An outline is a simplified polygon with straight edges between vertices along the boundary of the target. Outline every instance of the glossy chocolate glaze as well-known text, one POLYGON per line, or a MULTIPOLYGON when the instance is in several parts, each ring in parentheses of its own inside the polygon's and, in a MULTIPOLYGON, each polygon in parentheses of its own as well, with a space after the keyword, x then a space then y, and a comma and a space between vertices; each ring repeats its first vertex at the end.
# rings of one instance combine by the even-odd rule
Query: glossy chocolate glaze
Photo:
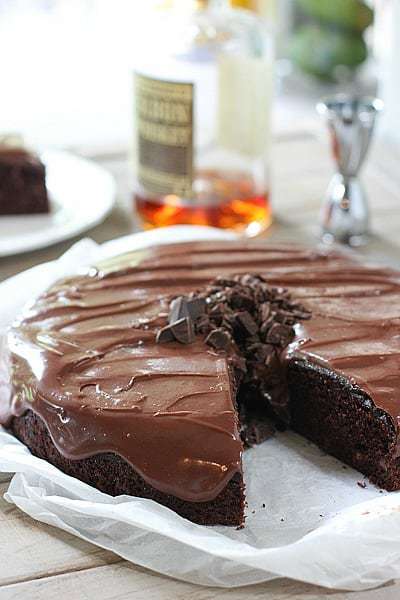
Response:
POLYGON ((228 365, 225 357, 206 346, 201 339, 185 347, 179 343, 155 344, 155 333, 165 324, 170 298, 199 289, 218 275, 250 272, 262 274, 272 285, 290 288, 294 296, 312 310, 313 318, 304 325, 297 326, 297 338, 288 350, 288 359, 294 355, 322 364, 344 375, 368 393, 376 405, 389 413, 397 430, 400 416, 398 355, 400 351, 400 313, 399 296, 400 274, 392 270, 363 266, 342 255, 321 253, 292 247, 240 242, 202 242, 158 247, 124 255, 90 270, 87 275, 63 281, 53 287, 29 309, 8 335, 13 367, 13 392, 11 402, 0 404, 0 421, 4 422, 30 408, 43 418, 59 451, 69 458, 80 458, 108 451, 119 453, 155 488, 186 500, 205 501, 215 498, 241 466, 242 451, 228 365))

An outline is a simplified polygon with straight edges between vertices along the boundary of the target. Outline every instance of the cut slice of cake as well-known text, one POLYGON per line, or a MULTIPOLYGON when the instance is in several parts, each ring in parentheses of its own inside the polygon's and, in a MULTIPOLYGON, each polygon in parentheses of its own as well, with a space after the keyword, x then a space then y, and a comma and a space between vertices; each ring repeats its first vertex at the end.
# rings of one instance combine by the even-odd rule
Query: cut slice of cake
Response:
POLYGON ((117 258, 88 271, 86 275, 61 281, 35 301, 8 334, 12 368, 10 401, 0 406, 0 420, 38 456, 45 458, 66 472, 110 494, 131 494, 156 500, 197 523, 241 525, 244 511, 244 488, 241 464, 243 442, 247 445, 260 442, 271 433, 270 418, 279 427, 292 427, 327 451, 370 476, 373 481, 388 489, 400 489, 398 435, 400 374, 397 363, 400 350, 399 272, 361 265, 340 254, 250 242, 201 242, 149 248, 117 258))
POLYGON ((49 212, 49 203, 46 182, 45 166, 36 154, 22 147, 14 147, 7 144, 2 144, 0 139, 0 215, 25 215, 49 212))

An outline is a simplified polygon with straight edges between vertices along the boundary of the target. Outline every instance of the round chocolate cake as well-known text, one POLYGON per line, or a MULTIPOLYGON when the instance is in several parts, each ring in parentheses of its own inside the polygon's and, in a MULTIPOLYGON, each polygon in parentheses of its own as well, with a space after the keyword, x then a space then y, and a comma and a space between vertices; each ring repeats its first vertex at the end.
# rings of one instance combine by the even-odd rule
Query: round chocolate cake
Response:
POLYGON ((127 254, 88 270, 87 274, 63 280, 52 287, 29 307, 10 331, 8 339, 11 369, 10 400, 0 403, 0 420, 36 454, 68 473, 112 495, 128 494, 152 499, 201 524, 241 525, 244 517, 244 491, 241 456, 244 447, 264 440, 276 428, 290 427, 318 444, 321 448, 368 475, 372 481, 389 490, 400 489, 399 449, 398 445, 400 372, 398 362, 400 344, 399 272, 361 265, 344 255, 254 242, 197 242, 155 247, 127 254))

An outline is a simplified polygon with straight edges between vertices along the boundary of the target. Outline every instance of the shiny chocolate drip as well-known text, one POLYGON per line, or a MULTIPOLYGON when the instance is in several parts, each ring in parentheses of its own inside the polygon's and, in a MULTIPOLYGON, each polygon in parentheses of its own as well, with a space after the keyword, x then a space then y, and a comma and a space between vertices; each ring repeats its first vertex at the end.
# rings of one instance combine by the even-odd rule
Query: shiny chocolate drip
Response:
POLYGON ((156 332, 166 324, 170 298, 201 289, 217 276, 251 272, 262 274, 271 285, 289 288, 293 296, 312 311, 313 318, 297 328, 297 338, 289 347, 288 358, 294 355, 323 364, 345 376, 368 393, 375 404, 389 414, 397 429, 400 417, 398 356, 400 352, 400 309, 398 305, 400 274, 392 270, 363 266, 339 254, 328 254, 285 246, 268 247, 264 244, 237 242, 200 242, 158 247, 131 253, 104 263, 89 271, 87 275, 62 281, 53 287, 32 305, 10 332, 9 343, 13 367, 13 391, 10 403, 0 403, 0 421, 4 423, 30 408, 44 420, 56 446, 65 457, 77 459, 104 452, 114 452, 122 456, 155 488, 186 500, 205 501, 215 498, 241 466, 241 446, 228 364, 223 354, 215 352, 200 339, 186 346, 176 342, 156 344, 156 332))

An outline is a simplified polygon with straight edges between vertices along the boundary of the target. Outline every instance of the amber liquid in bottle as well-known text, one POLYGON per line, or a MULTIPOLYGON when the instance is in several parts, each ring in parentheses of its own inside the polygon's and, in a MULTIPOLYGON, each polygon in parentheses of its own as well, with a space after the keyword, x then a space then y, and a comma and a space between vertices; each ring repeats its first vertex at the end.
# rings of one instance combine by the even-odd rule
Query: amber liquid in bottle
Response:
POLYGON ((252 177, 240 172, 226 173, 210 169, 199 171, 193 183, 193 197, 188 199, 172 194, 157 197, 140 190, 135 193, 134 200, 136 211, 141 220, 144 229, 184 224, 213 226, 224 229, 229 229, 251 236, 257 235, 271 224, 272 214, 268 190, 258 190, 252 177))

